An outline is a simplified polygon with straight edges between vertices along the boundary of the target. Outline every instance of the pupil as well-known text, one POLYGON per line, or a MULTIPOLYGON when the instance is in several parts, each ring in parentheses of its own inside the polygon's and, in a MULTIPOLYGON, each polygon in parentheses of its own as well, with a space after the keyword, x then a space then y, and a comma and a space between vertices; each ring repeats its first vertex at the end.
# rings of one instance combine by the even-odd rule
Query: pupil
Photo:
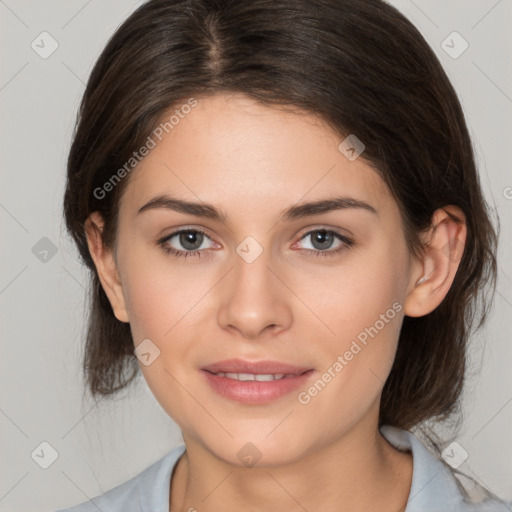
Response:
POLYGON ((201 233, 189 231, 181 234, 180 237, 180 244, 187 249, 192 250, 196 250, 201 245, 202 239, 201 240, 202 235, 201 233), (199 238, 199 242, 198 244, 197 238, 199 238))
POLYGON ((320 231, 317 231, 317 234, 315 238, 314 236, 314 242, 319 242, 321 246, 317 248, 322 249, 324 249, 329 247, 332 242, 332 234, 324 230, 320 231))

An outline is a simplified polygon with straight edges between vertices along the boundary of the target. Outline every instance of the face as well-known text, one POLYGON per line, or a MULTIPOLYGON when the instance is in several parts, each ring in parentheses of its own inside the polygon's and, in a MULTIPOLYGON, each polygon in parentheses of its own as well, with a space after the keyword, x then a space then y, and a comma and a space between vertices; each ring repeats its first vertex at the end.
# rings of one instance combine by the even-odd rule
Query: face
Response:
POLYGON ((194 441, 227 462, 241 466, 240 449, 261 454, 261 464, 276 465, 296 460, 339 440, 355 426, 377 418, 380 394, 393 362, 406 299, 411 287, 413 263, 405 242, 399 208, 378 173, 360 158, 351 161, 337 148, 342 140, 314 115, 267 108, 242 95, 217 95, 204 98, 154 147, 133 172, 120 204, 116 259, 120 294, 109 293, 117 318, 130 322, 135 347, 141 346, 140 370, 156 399, 181 428, 185 440, 194 441), (255 367, 252 373, 293 374, 280 380, 244 382, 205 371, 215 363, 236 358, 248 362, 272 361, 293 366, 287 369, 255 367), (207 212, 217 211, 219 218, 173 210, 171 200, 149 203, 158 196, 199 204, 207 212), (303 204, 345 198, 336 208, 298 209, 303 204))

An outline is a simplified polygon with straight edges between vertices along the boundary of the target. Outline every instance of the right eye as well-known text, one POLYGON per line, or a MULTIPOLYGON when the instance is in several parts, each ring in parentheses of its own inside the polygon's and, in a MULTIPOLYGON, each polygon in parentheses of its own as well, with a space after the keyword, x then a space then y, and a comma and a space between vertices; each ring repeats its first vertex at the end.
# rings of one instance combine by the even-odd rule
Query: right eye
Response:
POLYGON ((183 257, 196 256, 201 257, 201 252, 204 252, 205 248, 200 250, 205 238, 211 239, 203 231, 196 229, 181 229, 170 234, 157 241, 158 244, 166 254, 172 254, 176 257, 183 257), (184 249, 175 248, 171 245, 171 241, 176 238, 175 242, 181 245, 184 249))

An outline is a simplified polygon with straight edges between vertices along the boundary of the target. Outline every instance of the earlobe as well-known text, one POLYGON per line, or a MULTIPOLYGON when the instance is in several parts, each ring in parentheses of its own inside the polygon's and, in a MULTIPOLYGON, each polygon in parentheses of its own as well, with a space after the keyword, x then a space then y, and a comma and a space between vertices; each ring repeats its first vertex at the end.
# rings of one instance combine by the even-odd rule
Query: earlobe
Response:
POLYGON ((432 226, 424 238, 424 250, 421 258, 411 279, 414 284, 407 296, 404 305, 404 312, 405 316, 418 317, 426 315, 435 309, 442 301, 450 289, 462 257, 466 240, 467 229, 464 214, 460 208, 450 205, 435 211, 432 217, 432 226))
POLYGON ((108 298, 117 319, 123 322, 129 322, 122 286, 115 259, 112 250, 105 248, 103 241, 102 234, 104 222, 99 212, 93 212, 86 220, 84 225, 90 254, 94 262, 102 287, 108 298))

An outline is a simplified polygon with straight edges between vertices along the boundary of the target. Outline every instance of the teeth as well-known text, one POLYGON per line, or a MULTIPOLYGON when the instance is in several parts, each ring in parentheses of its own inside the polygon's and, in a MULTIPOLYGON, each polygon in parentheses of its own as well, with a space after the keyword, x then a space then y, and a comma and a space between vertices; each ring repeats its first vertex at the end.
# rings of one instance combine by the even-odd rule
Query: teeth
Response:
POLYGON ((217 372, 216 375, 219 376, 242 381, 266 381, 277 380, 288 377, 292 377, 294 374, 261 374, 241 373, 221 372, 217 372))
POLYGON ((255 380, 259 381, 263 381, 278 380, 284 378, 284 374, 259 374, 255 375, 255 380))

